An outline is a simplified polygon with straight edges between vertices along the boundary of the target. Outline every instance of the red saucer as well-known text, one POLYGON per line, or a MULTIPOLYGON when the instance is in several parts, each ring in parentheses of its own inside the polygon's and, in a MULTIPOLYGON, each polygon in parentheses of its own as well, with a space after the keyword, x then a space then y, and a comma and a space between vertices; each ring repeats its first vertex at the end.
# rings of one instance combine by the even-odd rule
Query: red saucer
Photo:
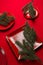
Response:
MULTIPOLYGON (((30 15, 28 10, 27 12, 26 10, 26 13, 24 15, 26 19, 32 19, 30 15)), ((35 17, 33 19, 35 19, 38 15, 39 14, 37 10, 35 8, 36 13, 35 17)))
MULTIPOLYGON (((1 31, 6 30, 13 26, 15 22, 15 20, 11 22, 6 26, 4 26, 0 25, 0 29, 1 31)), ((9 13, 8 16, 10 16, 9 13)), ((1 13, 0 15, 2 15, 1 13)))

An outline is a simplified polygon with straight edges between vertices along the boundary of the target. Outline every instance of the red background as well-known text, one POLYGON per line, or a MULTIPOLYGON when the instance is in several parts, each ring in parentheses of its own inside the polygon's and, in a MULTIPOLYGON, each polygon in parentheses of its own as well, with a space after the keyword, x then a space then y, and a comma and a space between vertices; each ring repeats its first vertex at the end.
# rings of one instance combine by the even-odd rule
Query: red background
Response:
MULTIPOLYGON (((28 62, 22 61, 19 62, 13 54, 10 49, 6 41, 6 37, 5 39, 6 35, 8 35, 10 33, 24 24, 26 20, 23 15, 22 11, 22 7, 31 1, 29 0, 0 0, 0 13, 4 12, 8 12, 12 14, 14 17, 15 15, 15 25, 9 30, 1 32, 3 31, 0 31, 0 47, 1 47, 5 50, 8 62, 8 65, 41 65, 41 64, 37 62, 33 62, 29 61, 28 62)), ((39 13, 39 17, 34 21, 30 20, 28 20, 29 25, 34 28, 34 29, 36 32, 36 33, 43 43, 43 0, 34 0, 34 4, 33 2, 35 8, 37 9, 39 13)), ((36 53, 43 62, 43 47, 40 48, 40 49, 36 51, 36 53)))

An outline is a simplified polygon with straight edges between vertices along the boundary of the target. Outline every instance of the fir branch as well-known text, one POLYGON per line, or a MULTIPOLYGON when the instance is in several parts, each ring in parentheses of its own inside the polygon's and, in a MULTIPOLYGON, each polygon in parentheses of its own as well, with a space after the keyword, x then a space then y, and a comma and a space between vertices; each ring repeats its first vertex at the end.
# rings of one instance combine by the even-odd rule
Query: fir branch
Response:
POLYGON ((23 39, 23 44, 20 43, 19 41, 16 41, 16 43, 19 47, 22 48, 22 51, 19 51, 19 54, 23 55, 22 59, 37 60, 39 58, 35 55, 35 52, 33 48, 34 47, 34 43, 36 39, 36 34, 34 30, 30 28, 30 26, 29 27, 27 22, 25 28, 24 28, 24 33, 23 34, 24 34, 24 37, 26 38, 26 40, 23 39), (31 37, 33 37, 31 38, 31 37), (26 41, 26 40, 28 40, 26 41), (33 41, 34 40, 34 41, 33 41))
POLYGON ((32 19, 33 18, 34 18, 36 13, 32 4, 33 3, 29 3, 29 13, 32 19))
POLYGON ((22 59, 25 60, 29 60, 33 61, 36 60, 42 64, 43 64, 43 62, 36 56, 34 48, 34 44, 36 40, 36 34, 34 30, 30 28, 30 25, 29 27, 27 22, 26 25, 24 29, 24 33, 23 33, 25 38, 27 38, 25 39, 27 40, 23 39, 23 43, 22 44, 18 41, 16 41, 16 44, 23 50, 18 52, 20 53, 18 54, 22 55, 22 59), (30 33, 30 31, 31 31, 31 32, 30 33), (31 39, 31 37, 32 37, 32 38, 31 39))
POLYGON ((31 43, 34 43, 36 39, 36 34, 34 30, 32 28, 31 30, 27 23, 26 22, 26 27, 24 29, 24 33, 23 33, 25 38, 27 38, 25 39, 31 43))
POLYGON ((6 12, 1 15, 0 16, 0 21, 4 20, 6 18, 7 14, 6 12))
POLYGON ((25 15, 28 10, 29 15, 30 13, 31 19, 34 19, 36 12, 33 6, 33 0, 31 2, 25 6, 22 10, 24 13, 25 15))

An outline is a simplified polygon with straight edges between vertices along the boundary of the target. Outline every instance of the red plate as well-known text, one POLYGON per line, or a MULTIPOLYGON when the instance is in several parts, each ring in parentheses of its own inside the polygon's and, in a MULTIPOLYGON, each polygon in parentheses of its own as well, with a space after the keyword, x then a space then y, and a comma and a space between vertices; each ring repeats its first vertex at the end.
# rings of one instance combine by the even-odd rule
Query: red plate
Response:
MULTIPOLYGON (((8 44, 13 53, 13 55, 14 53, 19 61, 22 57, 19 53, 20 50, 21 52, 21 49, 17 46, 15 41, 20 41, 22 44, 22 40, 25 39, 23 35, 23 27, 26 25, 23 25, 23 26, 17 29, 6 36, 6 38, 8 42, 8 44)), ((38 39, 34 44, 34 50, 35 50, 41 46, 42 46, 42 43, 40 39, 38 37, 38 39), (39 41, 41 42, 38 42, 39 41)))
MULTIPOLYGON (((25 18, 28 19, 32 19, 30 15, 28 10, 24 15, 25 18)), ((37 16, 38 17, 39 14, 37 10, 35 9, 34 9, 36 12, 36 14, 34 18, 33 18, 34 20, 37 16)))
MULTIPOLYGON (((10 23, 8 24, 10 25, 4 26, 0 25, 0 29, 1 31, 6 30, 10 28, 14 25, 15 21, 15 20, 10 23)), ((8 13, 8 15, 9 15, 9 14, 8 13)))

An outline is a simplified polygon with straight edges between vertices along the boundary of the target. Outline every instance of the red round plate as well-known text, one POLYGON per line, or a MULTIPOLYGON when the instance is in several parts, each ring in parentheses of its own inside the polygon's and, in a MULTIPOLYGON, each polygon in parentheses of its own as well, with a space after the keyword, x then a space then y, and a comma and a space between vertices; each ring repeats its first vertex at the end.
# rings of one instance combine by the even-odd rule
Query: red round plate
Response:
MULTIPOLYGON (((26 19, 32 19, 30 15, 28 10, 24 15, 26 19)), ((35 8, 36 13, 35 17, 33 19, 35 19, 38 15, 39 14, 37 10, 35 8)))
MULTIPOLYGON (((5 26, 0 25, 0 29, 1 31, 6 30, 10 28, 14 25, 15 21, 15 20, 11 22, 10 21, 9 25, 5 26)), ((1 15, 1 14, 0 13, 0 15, 1 15)), ((8 15, 9 17, 9 14, 8 15)))

